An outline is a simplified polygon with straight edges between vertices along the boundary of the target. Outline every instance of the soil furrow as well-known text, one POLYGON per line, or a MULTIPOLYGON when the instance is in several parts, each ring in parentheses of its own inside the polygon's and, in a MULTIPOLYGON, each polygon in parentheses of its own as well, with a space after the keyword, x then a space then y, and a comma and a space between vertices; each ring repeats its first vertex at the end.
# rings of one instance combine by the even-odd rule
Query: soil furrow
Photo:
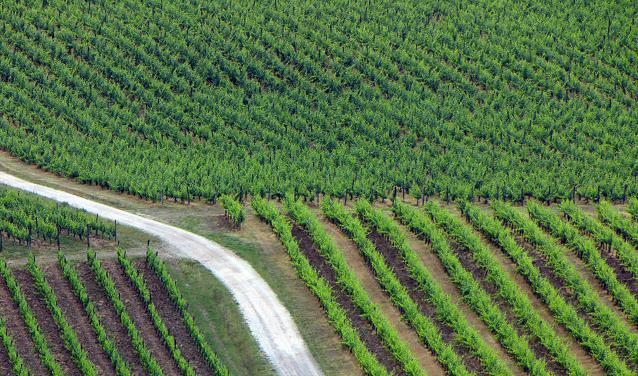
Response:
POLYGON ((28 330, 22 318, 16 303, 11 298, 11 294, 3 278, 0 278, 0 315, 5 321, 8 333, 12 336, 14 343, 19 355, 23 358, 27 367, 31 370, 33 374, 43 375, 48 372, 41 361, 38 353, 36 352, 35 347, 28 330))
MULTIPOLYGON (((2 375, 13 376, 14 374, 10 360, 8 356, 7 350, 1 342, 0 345, 0 374, 2 375)), ((1 318, 4 320, 4 317, 1 318)), ((15 343, 15 338, 14 341, 15 343)))
POLYGON ((158 362, 166 375, 179 375, 181 373, 167 347, 164 343, 155 327, 146 307, 138 293, 135 287, 130 281, 120 266, 115 262, 102 261, 102 265, 107 271, 114 282, 130 316, 142 336, 147 347, 158 362))
POLYGON ((300 249, 307 258, 312 266, 317 270, 319 274, 328 284, 332 289, 333 295, 338 303, 346 312, 350 321, 369 351, 376 356, 380 363, 384 365, 386 369, 396 375, 405 375, 404 370, 377 334, 375 329, 348 295, 341 288, 337 283, 337 276, 329 263, 320 254, 310 236, 307 232, 297 225, 293 225, 292 233, 299 244, 300 249))
POLYGON ((134 374, 141 375, 146 374, 140 360, 133 347, 129 336, 126 329, 121 323, 120 319, 106 294, 103 289, 95 279, 92 271, 86 262, 82 262, 76 265, 77 272, 81 280, 84 285, 91 300, 95 305, 100 320, 110 339, 115 342, 117 348, 119 353, 125 360, 134 374))
POLYGON ((101 346, 81 302, 75 295, 70 284, 64 277, 58 264, 53 264, 45 269, 46 277, 48 281, 55 293, 60 307, 72 328, 75 332, 83 348, 87 353, 89 358, 95 365, 100 375, 116 375, 108 356, 101 346))
POLYGON ((82 375, 81 371, 76 366, 70 353, 65 347, 60 331, 57 326, 51 313, 49 310, 43 297, 36 288, 34 279, 29 271, 24 269, 14 271, 15 278, 19 284, 31 309, 37 320, 41 332, 46 338, 48 346, 51 352, 64 371, 66 375, 78 376, 82 375))
POLYGON ((162 282, 148 265, 145 261, 141 260, 135 263, 136 268, 142 273, 146 284, 151 294, 153 302, 160 315, 183 355, 192 366, 197 375, 214 375, 214 373, 210 368, 195 342, 190 335, 190 333, 184 323, 180 312, 170 298, 169 294, 162 282))

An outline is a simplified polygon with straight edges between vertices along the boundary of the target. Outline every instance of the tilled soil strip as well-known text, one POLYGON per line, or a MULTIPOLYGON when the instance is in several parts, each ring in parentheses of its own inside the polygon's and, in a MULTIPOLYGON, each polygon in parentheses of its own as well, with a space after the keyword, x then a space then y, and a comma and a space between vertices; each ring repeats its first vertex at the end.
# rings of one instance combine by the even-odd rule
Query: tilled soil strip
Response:
POLYGON ((8 332, 11 336, 18 353, 23 359, 26 365, 34 375, 44 375, 48 373, 47 369, 42 364, 38 353, 36 352, 35 347, 27 328, 22 318, 16 303, 11 298, 11 294, 3 278, 0 277, 0 316, 5 320, 5 324, 8 332))
POLYGON ((602 256, 610 267, 613 268, 618 280, 626 286, 633 295, 634 297, 638 298, 638 279, 634 276, 618 258, 616 251, 607 245, 602 243, 598 243, 598 248, 602 256))
POLYGON ((173 337, 182 354, 192 366, 197 375, 214 375, 214 371, 210 369, 205 359, 184 323, 180 311, 171 299, 163 283, 145 261, 141 260, 134 263, 136 267, 143 276, 146 284, 151 294, 152 300, 162 319, 173 337))
MULTIPOLYGON (((515 234, 516 241, 528 254, 532 259, 534 264, 568 303, 573 306, 583 320, 587 323, 589 327, 606 340, 606 343, 623 358, 626 353, 623 349, 617 346, 616 342, 611 338, 602 330, 593 321, 589 314, 582 308, 574 291, 565 284, 562 279, 557 276, 549 265, 546 256, 541 253, 521 235, 515 234)), ((631 361, 626 364, 630 365, 631 361)))
POLYGON ((83 348, 87 353, 88 357, 95 365, 100 375, 115 375, 115 372, 108 356, 100 344, 84 308, 80 300, 76 297, 70 284, 64 277, 58 263, 46 267, 45 272, 47 280, 56 295, 59 305, 67 320, 77 335, 80 342, 83 348))
POLYGON ((292 233, 299 245, 300 249, 313 267, 332 289, 333 295, 338 303, 346 312, 350 321, 369 351, 376 356, 380 363, 384 365, 386 369, 396 375, 405 375, 405 372, 396 359, 382 341, 371 324, 362 314, 361 310, 355 306, 352 300, 341 288, 337 283, 336 275, 330 264, 321 256, 310 236, 307 232, 297 225, 293 225, 292 233))
POLYGON ((120 319, 106 294, 103 289, 95 279, 94 275, 89 265, 85 262, 77 263, 76 270, 91 300, 94 304, 102 325, 110 339, 115 342, 118 352, 124 359, 133 373, 137 375, 142 375, 146 374, 142 365, 139 357, 135 351, 132 344, 126 328, 122 325, 120 319))
MULTIPOLYGON (((6 375, 10 376, 14 375, 13 371, 12 370, 12 366, 10 360, 8 356, 7 350, 1 342, 0 344, 0 375, 6 375)), ((15 338, 14 341, 15 343, 15 338)))
MULTIPOLYGON (((83 375, 75 364, 70 353, 65 347, 63 339, 50 311, 49 310, 43 297, 37 290, 32 275, 27 269, 14 270, 15 279, 19 283, 23 293, 31 309, 37 320, 41 332, 47 340, 48 347, 64 371, 66 375, 78 376, 83 375)), ((72 319, 67 317, 67 320, 72 319)))
POLYGON ((503 298, 500 296, 497 285, 489 278, 487 270, 476 263, 472 256, 472 253, 459 244, 454 239, 447 237, 451 248, 465 269, 472 273, 475 279, 490 296, 495 304, 505 315, 507 319, 515 329, 520 337, 526 337, 531 349, 537 358, 545 361, 547 369, 554 374, 559 375, 566 375, 567 371, 561 364, 556 361, 547 348, 543 346, 538 338, 527 331, 518 321, 513 311, 513 307, 503 298))
POLYGON ((471 350, 468 346, 457 339, 457 335, 452 328, 438 318, 435 307, 430 303, 426 295, 420 287, 417 281, 412 278, 398 250, 392 245, 390 241, 376 231, 370 231, 368 238, 374 244, 376 248, 383 256, 386 263, 393 271, 403 286, 407 289, 410 296, 420 309, 421 313, 432 320, 438 328, 444 341, 453 346, 457 354, 461 356, 466 367, 469 370, 478 375, 487 374, 481 361, 471 350))
POLYGON ((166 375, 179 375, 181 372, 154 325, 145 305, 134 286, 117 262, 102 261, 102 265, 107 271, 114 282, 130 316, 143 338, 146 345, 160 365, 166 375))

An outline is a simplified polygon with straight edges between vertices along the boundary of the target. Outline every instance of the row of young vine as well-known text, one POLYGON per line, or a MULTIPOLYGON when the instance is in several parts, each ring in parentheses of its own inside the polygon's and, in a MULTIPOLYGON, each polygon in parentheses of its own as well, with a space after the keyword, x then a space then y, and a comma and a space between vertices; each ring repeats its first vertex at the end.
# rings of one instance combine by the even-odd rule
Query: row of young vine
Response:
POLYGON ((543 375, 549 375, 544 361, 538 359, 530 347, 526 338, 519 335, 516 330, 500 308, 474 277, 471 272, 465 269, 454 252, 444 234, 428 216, 396 200, 393 209, 395 216, 413 231, 427 239, 453 281, 462 293, 462 297, 487 325, 497 337, 503 346, 517 361, 522 367, 532 374, 543 375))
POLYGON ((546 260, 547 264, 553 272, 565 285, 571 289, 578 303, 578 308, 583 310, 599 332, 608 338, 614 339, 610 345, 616 350, 629 362, 638 362, 638 337, 601 299, 587 280, 583 278, 570 261, 556 241, 547 235, 529 218, 516 209, 505 203, 497 201, 492 204, 496 216, 511 226, 515 227, 521 233, 525 240, 531 243, 546 260))
POLYGON ((542 318, 525 294, 520 294, 520 290, 515 281, 508 275, 489 249, 485 245, 480 237, 472 230, 471 226, 466 225, 458 218, 432 201, 426 203, 426 210, 433 220, 442 227, 455 239, 471 253, 473 258, 481 268, 485 269, 488 273, 488 279, 497 286, 498 294, 511 306, 512 312, 518 322, 522 323, 528 333, 537 338, 541 345, 546 348, 551 357, 559 364, 561 368, 571 374, 577 374, 584 375, 586 371, 574 356, 569 352, 565 343, 547 321, 542 318))
POLYGON ((309 261, 300 249, 298 244, 292 233, 291 225, 285 216, 281 214, 274 204, 260 198, 254 198, 251 204, 257 215, 270 225, 284 246, 299 276, 319 300, 329 320, 341 338, 345 346, 349 348, 366 373, 372 375, 389 375, 388 371, 368 349, 349 319, 347 314, 341 305, 337 302, 330 286, 311 265, 309 261))
POLYGON ((285 201, 285 205, 294 221, 307 231, 322 256, 334 271, 336 275, 337 283, 342 290, 348 294, 354 303, 361 311, 373 327, 375 331, 403 368, 403 372, 409 375, 425 375, 414 354, 408 349, 406 344, 400 339, 396 330, 379 308, 371 299, 358 278, 350 268, 342 252, 337 246, 317 218, 308 208, 305 204, 287 197, 285 201))
MULTIPOLYGON (((534 258, 518 243, 512 231, 520 232, 524 228, 523 224, 526 220, 521 214, 513 230, 508 230, 505 225, 495 218, 487 214, 477 206, 465 202, 461 207, 462 211, 475 228, 485 234, 490 240, 499 245, 506 255, 514 261, 520 274, 525 277, 535 293, 546 305, 556 320, 568 330, 572 335, 592 356, 603 368, 606 372, 622 375, 631 375, 630 369, 610 347, 605 338, 597 333, 596 327, 591 327, 574 306, 568 303, 562 294, 539 268, 535 263, 534 258)), ((493 209, 502 213, 509 211, 514 215, 513 209, 509 208, 503 204, 493 203, 493 209)))
MULTIPOLYGON (((438 317, 453 329, 456 334, 456 341, 468 347, 481 361, 485 371, 492 375, 507 375, 512 373, 490 347, 485 343, 476 330, 472 328, 458 308, 441 288, 415 253, 405 242, 405 236, 389 218, 374 209, 364 200, 357 204, 358 212, 375 230, 389 239, 401 255, 413 279, 418 282, 421 289, 428 297, 427 303, 434 305, 438 317)), ((387 265, 383 256, 369 239, 367 231, 359 220, 346 211, 344 207, 334 201, 326 200, 322 203, 322 211, 350 235, 371 265, 379 281, 420 337, 433 351, 444 367, 452 374, 468 374, 462 358, 458 355, 450 344, 446 344, 441 337, 441 333, 432 321, 421 313, 417 304, 409 295, 406 289, 400 282, 392 269, 387 265)))

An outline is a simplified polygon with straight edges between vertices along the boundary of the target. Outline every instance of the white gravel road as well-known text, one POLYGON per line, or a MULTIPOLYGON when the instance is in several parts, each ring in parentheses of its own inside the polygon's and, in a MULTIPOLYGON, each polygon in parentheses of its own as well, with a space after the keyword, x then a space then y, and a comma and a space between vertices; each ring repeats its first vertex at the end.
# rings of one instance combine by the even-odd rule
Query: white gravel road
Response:
POLYGON ((170 249, 177 255, 198 261, 214 274, 231 292, 238 304, 241 312, 253 335, 279 375, 321 375, 322 373, 301 336, 291 316, 268 285, 250 265, 231 251, 203 237, 166 224, 54 189, 29 182, 0 171, 0 183, 27 191, 98 214, 102 217, 136 228, 158 237, 168 244, 170 249))

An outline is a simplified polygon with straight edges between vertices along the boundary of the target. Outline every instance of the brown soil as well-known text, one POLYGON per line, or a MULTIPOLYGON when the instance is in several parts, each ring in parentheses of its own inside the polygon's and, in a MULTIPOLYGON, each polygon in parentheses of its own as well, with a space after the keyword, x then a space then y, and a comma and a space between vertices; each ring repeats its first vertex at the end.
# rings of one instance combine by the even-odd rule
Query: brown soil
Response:
POLYGON ((30 272, 24 269, 14 271, 14 275, 16 280, 19 284, 26 299, 33 313, 37 320, 40 331, 46 339, 49 349, 54 356, 57 363, 59 363, 66 375, 82 375, 81 371, 76 366, 70 353, 65 347, 63 339, 61 337, 60 332, 42 296, 36 289, 33 278, 30 272))
POLYGON ((158 332, 155 328, 152 320, 141 297, 139 296, 135 287, 130 281, 122 269, 116 262, 103 261, 102 264, 109 274, 116 286, 128 313, 141 335, 147 347, 153 356, 158 362, 165 374, 170 375, 178 375, 181 373, 167 348, 164 344, 158 332))
POLYGON ((407 289, 409 294, 412 299, 418 306, 422 314, 432 320, 438 328, 444 341, 445 342, 452 345, 455 350, 463 359, 466 368, 476 374, 487 374, 484 370, 481 360, 475 355, 469 347, 457 339, 457 335, 452 328, 439 318, 435 307, 430 303, 429 298, 420 287, 418 282, 412 278, 398 250, 393 246, 389 240, 375 231, 371 231, 367 237, 375 244, 377 249, 383 256, 387 264, 393 271, 403 286, 407 289))
POLYGON ((46 277, 48 281, 55 293, 60 307, 71 326, 75 332, 84 350, 87 352, 89 360, 94 363, 100 375, 116 375, 110 360, 100 344, 89 319, 80 300, 76 297, 70 284, 64 277, 62 272, 58 264, 53 264, 45 269, 46 277))
POLYGON ((127 363, 129 367, 134 374, 141 375, 146 374, 140 360, 133 347, 129 336, 126 329, 121 323, 119 317, 106 294, 102 288, 95 279, 92 271, 86 262, 81 262, 76 267, 77 272, 81 280, 84 285, 91 300, 94 304, 102 325, 108 336, 116 345, 118 352, 127 363))
POLYGON ((182 354, 191 365, 197 375, 214 375, 214 373, 207 364, 206 360, 200 351, 183 321, 182 316, 176 305, 171 300, 168 292, 162 282, 148 265, 147 263, 142 260, 135 263, 138 270, 143 276, 146 284, 152 296, 152 300, 168 330, 174 338, 182 354))
POLYGON ((634 297, 638 298, 638 280, 622 263, 618 258, 615 252, 611 249, 602 245, 599 245, 599 249, 603 257, 609 266, 614 269, 617 279, 627 287, 634 297))
POLYGON ((34 375, 42 375, 47 374, 47 370, 43 365, 40 360, 39 354, 36 352, 35 347, 27 328, 21 316, 17 305, 12 301, 10 292, 3 278, 0 277, 0 316, 6 321, 5 323, 8 332, 12 337, 15 347, 27 366, 34 375))
POLYGON ((369 351, 373 354, 386 369, 392 372, 396 375, 403 375, 406 373, 383 342, 380 337, 376 335, 376 331, 360 310, 354 303, 349 295, 345 293, 337 283, 337 277, 334 271, 330 265, 321 255, 315 246, 310 236, 301 227, 294 225, 291 232, 299 244, 300 249, 313 267, 332 289, 333 295, 338 303, 345 311, 350 321, 369 351))
POLYGON ((12 370, 12 365, 8 356, 6 348, 4 347, 2 343, 0 343, 0 374, 3 375, 13 376, 14 374, 12 370))

